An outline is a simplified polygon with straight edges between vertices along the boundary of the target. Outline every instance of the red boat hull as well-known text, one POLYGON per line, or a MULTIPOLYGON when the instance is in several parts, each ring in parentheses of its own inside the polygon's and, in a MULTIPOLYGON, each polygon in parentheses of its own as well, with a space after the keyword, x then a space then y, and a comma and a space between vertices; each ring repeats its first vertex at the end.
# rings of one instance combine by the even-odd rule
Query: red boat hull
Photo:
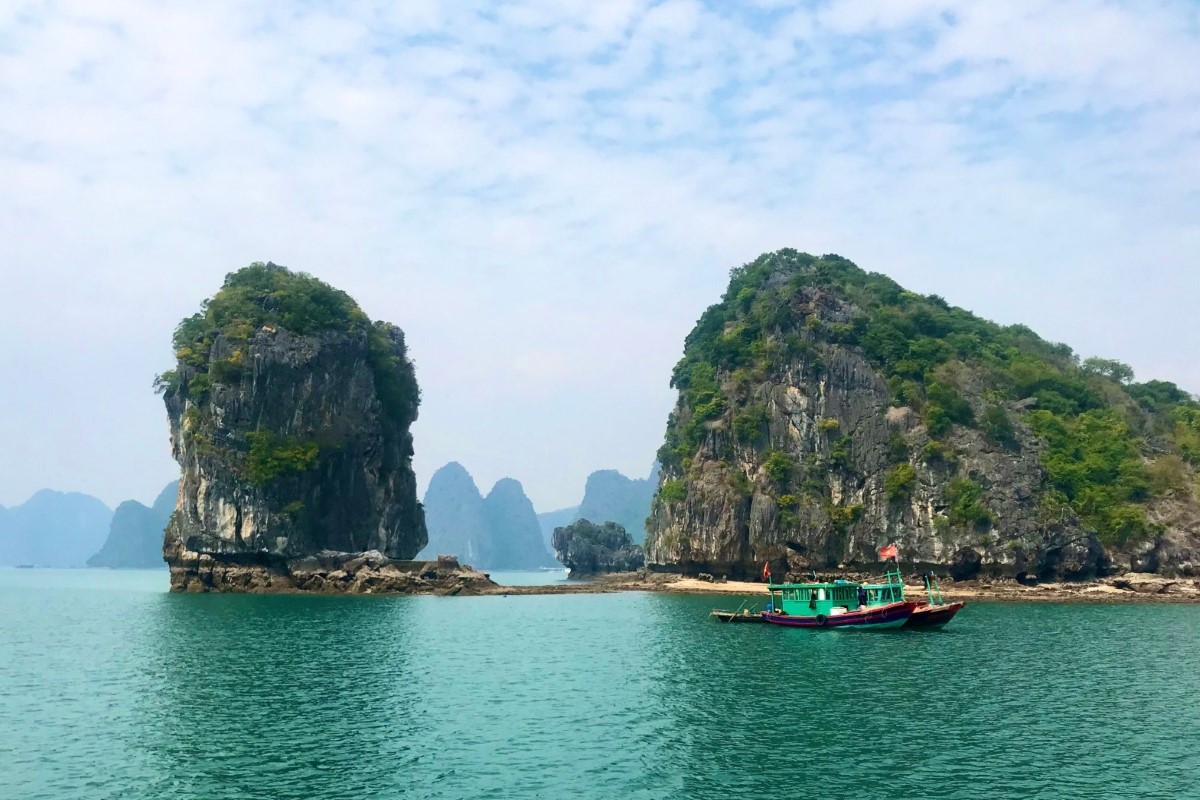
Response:
POLYGON ((761 616, 763 622, 781 626, 818 629, 853 628, 891 628, 903 626, 919 604, 911 601, 904 601, 881 606, 873 606, 862 610, 828 616, 795 616, 774 612, 763 612, 761 616))
POLYGON ((937 606, 926 604, 919 605, 908 618, 903 627, 908 628, 939 628, 945 625, 966 605, 962 601, 937 606))

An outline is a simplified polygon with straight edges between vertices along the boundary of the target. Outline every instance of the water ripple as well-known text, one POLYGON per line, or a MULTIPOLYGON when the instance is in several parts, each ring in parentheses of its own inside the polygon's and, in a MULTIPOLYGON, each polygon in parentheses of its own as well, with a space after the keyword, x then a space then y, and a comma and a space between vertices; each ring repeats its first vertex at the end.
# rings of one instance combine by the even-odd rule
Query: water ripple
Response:
POLYGON ((28 577, 0 571, 0 798, 458 798, 462 797, 693 798, 848 795, 941 798, 1200 797, 1199 608, 1186 606, 971 605, 945 633, 812 632, 708 622, 708 598, 641 595, 441 598, 170 596, 141 576, 88 573, 28 577))

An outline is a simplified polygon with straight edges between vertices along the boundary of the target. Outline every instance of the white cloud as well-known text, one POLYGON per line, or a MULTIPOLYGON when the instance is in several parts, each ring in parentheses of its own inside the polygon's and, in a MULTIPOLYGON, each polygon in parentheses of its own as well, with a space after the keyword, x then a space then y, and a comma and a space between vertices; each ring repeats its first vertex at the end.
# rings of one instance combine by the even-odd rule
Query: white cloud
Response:
POLYGON ((1143 373, 1200 389, 1194 310, 1200 91, 1197 12, 1184 6, 1090 2, 832 2, 819 4, 521 0, 481 13, 453 3, 257 7, 228 1, 186 6, 113 0, 21 7, 0 18, 0 437, 10 455, 0 462, 0 501, 12 504, 44 484, 95 492, 112 503, 132 494, 149 500, 170 473, 161 408, 147 391, 151 375, 169 364, 169 331, 233 269, 262 258, 313 272, 354 294, 372 315, 400 323, 408 332, 426 397, 416 432, 421 476, 454 458, 468 465, 483 486, 507 473, 521 479, 541 508, 571 503, 590 469, 613 466, 644 474, 673 399, 666 380, 694 318, 720 295, 728 268, 781 245, 835 253, 1006 322, 1022 321, 1083 351, 1125 358, 1143 373))

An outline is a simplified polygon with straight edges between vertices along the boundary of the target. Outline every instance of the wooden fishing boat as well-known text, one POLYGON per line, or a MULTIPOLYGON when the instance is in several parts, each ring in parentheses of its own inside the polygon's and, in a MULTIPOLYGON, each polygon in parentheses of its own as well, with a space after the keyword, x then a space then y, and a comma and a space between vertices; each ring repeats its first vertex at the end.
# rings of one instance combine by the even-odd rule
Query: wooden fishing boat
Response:
MULTIPOLYGON (((806 583, 771 583, 767 585, 770 601, 762 612, 740 608, 734 611, 714 609, 709 615, 720 622, 760 622, 788 627, 823 629, 846 628, 883 629, 891 628, 936 629, 943 627, 965 606, 965 602, 946 602, 934 578, 929 573, 924 577, 927 600, 918 601, 906 599, 903 579, 895 560, 897 556, 895 545, 880 549, 880 555, 892 563, 882 583, 872 584, 841 580, 818 582, 806 583)), ((770 571, 764 566, 764 578, 770 571)))
POLYGON ((918 604, 912 601, 902 601, 882 606, 866 606, 854 611, 842 611, 839 607, 835 607, 831 615, 817 614, 803 614, 794 616, 785 612, 762 612, 763 621, 772 624, 790 627, 821 629, 846 628, 883 629, 903 627, 918 604))
POLYGON ((966 605, 965 601, 947 603, 942 595, 938 584, 931 574, 925 574, 924 580, 928 601, 920 604, 914 611, 905 624, 905 628, 939 629, 947 624, 954 616, 960 610, 966 605))
POLYGON ((713 609, 710 614, 716 621, 726 623, 762 623, 764 621, 760 612, 743 609, 739 611, 728 611, 717 609, 713 609))
POLYGON ((763 622, 780 626, 819 629, 859 628, 864 629, 885 629, 902 627, 919 603, 903 598, 903 585, 891 583, 871 586, 847 581, 839 580, 831 582, 770 584, 768 588, 771 598, 768 608, 762 612, 763 622))

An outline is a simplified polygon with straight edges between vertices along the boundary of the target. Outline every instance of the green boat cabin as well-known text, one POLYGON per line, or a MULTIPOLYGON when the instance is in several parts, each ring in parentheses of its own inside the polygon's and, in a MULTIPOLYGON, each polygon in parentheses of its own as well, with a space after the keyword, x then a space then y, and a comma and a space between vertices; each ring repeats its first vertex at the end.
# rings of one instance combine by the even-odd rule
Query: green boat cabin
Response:
POLYGON ((888 582, 877 584, 864 584, 839 580, 831 582, 768 584, 771 601, 769 606, 776 611, 781 611, 791 616, 833 616, 859 610, 860 608, 886 605, 904 600, 904 587, 899 571, 889 571, 884 579, 888 582), (860 605, 860 589, 865 589, 867 603, 860 605))

